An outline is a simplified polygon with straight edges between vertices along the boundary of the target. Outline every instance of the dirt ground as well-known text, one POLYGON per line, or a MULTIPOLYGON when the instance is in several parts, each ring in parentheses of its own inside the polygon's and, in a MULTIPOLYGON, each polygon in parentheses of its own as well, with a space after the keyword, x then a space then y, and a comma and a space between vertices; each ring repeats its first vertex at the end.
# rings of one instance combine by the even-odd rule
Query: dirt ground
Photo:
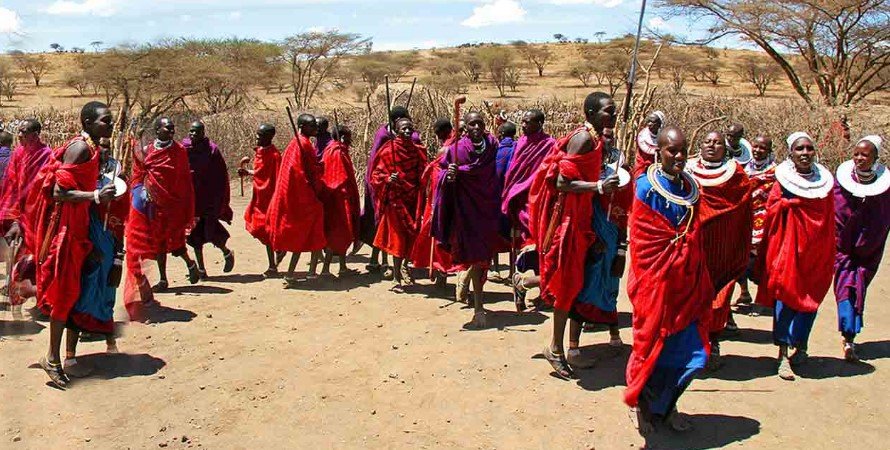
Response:
MULTIPOLYGON (((411 294, 390 293, 391 284, 367 273, 339 281, 307 283, 297 290, 284 290, 281 280, 265 280, 259 275, 266 267, 264 250, 246 234, 239 217, 231 228, 238 260, 234 274, 222 276, 220 253, 207 249, 211 281, 188 286, 181 262, 171 262, 172 292, 159 297, 165 308, 152 324, 121 324, 120 355, 105 355, 102 341, 80 344, 81 362, 95 367, 92 377, 77 380, 66 392, 47 387, 45 374, 33 365, 45 350, 48 337, 47 323, 28 320, 13 323, 8 311, 0 315, 0 389, 1 449, 79 448, 541 448, 604 449, 637 448, 646 444, 635 431, 621 399, 629 345, 618 351, 608 348, 606 330, 583 335, 584 353, 598 362, 573 382, 559 381, 539 353, 549 340, 550 322, 546 313, 515 314, 506 286, 490 283, 486 291, 495 326, 481 331, 464 330, 472 311, 439 296, 425 279, 411 294)), ((697 449, 718 447, 783 448, 886 448, 887 418, 890 414, 890 342, 883 332, 890 323, 888 268, 884 267, 872 287, 861 348, 863 363, 852 365, 842 361, 833 295, 828 296, 816 323, 810 349, 813 359, 793 383, 776 377, 769 317, 736 316, 742 333, 723 345, 726 367, 695 382, 680 401, 680 410, 689 414, 696 430, 684 436, 668 435, 649 440, 651 447, 697 449)), ((622 293, 622 338, 630 343, 628 301, 622 293)), ((349 264, 362 271, 367 259, 360 255, 349 264)), ((242 212, 247 200, 235 196, 234 209, 242 212)))

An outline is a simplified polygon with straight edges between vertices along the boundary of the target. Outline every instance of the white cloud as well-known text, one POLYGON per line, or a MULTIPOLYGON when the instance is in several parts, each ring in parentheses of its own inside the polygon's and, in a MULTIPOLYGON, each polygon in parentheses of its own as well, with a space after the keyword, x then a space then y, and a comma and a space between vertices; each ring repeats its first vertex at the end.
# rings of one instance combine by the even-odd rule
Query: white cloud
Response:
POLYGON ((242 15, 241 11, 232 11, 234 12, 230 12, 228 16, 230 20, 240 20, 242 16, 242 15))
POLYGON ((623 0, 549 0, 549 3, 556 5, 576 5, 587 4, 600 6, 608 8, 616 7, 623 3, 623 0))
POLYGON ((515 0, 486 0, 485 4, 474 8, 471 16, 463 21, 460 25, 473 28, 478 28, 496 25, 521 22, 524 21, 527 11, 515 0))
POLYGON ((118 6, 114 0, 84 0, 80 2, 68 0, 58 0, 48 6, 44 11, 49 14, 54 15, 91 15, 103 17, 107 17, 112 16, 118 12, 118 6))
POLYGON ((661 30, 666 30, 671 28, 670 24, 663 19, 659 17, 654 17, 648 21, 648 27, 652 29, 661 30))
POLYGON ((189 22, 192 20, 192 16, 188 14, 184 14, 179 16, 179 20, 182 22, 189 22))
POLYGON ((12 10, 0 7, 0 34, 20 34, 22 31, 22 27, 20 18, 16 12, 12 10))

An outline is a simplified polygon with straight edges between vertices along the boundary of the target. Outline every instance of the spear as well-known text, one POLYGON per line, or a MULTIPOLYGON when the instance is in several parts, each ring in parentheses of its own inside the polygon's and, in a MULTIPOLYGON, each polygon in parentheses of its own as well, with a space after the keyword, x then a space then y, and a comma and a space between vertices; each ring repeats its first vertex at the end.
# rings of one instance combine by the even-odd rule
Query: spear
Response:
POLYGON ((392 107, 391 102, 391 96, 390 92, 389 79, 388 75, 385 75, 385 89, 387 109, 387 119, 389 126, 389 130, 392 134, 394 126, 391 120, 391 112, 392 107))
POLYGON ((637 65, 637 57, 640 45, 643 22, 646 5, 646 0, 642 0, 642 1, 638 24, 638 28, 631 60, 631 64, 626 83, 626 93, 623 106, 623 122, 626 127, 630 116, 631 102, 636 75, 637 65))

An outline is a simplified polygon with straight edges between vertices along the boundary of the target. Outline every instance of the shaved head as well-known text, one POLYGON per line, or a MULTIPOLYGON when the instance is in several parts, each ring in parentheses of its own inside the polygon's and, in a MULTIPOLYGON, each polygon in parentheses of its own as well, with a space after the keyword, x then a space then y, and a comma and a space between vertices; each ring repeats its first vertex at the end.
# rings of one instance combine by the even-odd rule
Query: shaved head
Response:
POLYGON ((688 155, 688 146, 686 137, 682 130, 675 126, 670 126, 662 128, 657 137, 657 142, 659 149, 658 155, 660 160, 661 168, 664 173, 674 176, 679 175, 685 168, 686 162, 688 155))

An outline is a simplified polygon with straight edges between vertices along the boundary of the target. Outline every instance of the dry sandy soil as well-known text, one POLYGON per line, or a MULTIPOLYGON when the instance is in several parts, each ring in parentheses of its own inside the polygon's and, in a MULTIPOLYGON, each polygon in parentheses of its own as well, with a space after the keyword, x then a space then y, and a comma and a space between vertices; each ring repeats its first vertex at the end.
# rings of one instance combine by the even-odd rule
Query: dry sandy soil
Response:
MULTIPOLYGON (((82 362, 94 366, 95 373, 64 392, 48 387, 44 373, 32 366, 45 350, 48 334, 45 322, 13 322, 5 311, 0 322, 0 415, 2 422, 1 448, 420 448, 637 448, 646 444, 635 431, 621 400, 628 346, 616 352, 608 347, 606 331, 584 334, 584 353, 598 362, 573 382, 559 381, 538 354, 548 341, 550 323, 546 313, 515 314, 507 288, 489 283, 488 308, 494 312, 494 327, 478 332, 463 329, 472 312, 437 295, 425 280, 411 295, 390 293, 391 284, 368 274, 284 291, 281 280, 264 280, 265 254, 236 221, 231 242, 239 258, 234 275, 221 276, 220 253, 208 250, 212 281, 187 286, 181 264, 171 264, 172 293, 159 296, 165 308, 154 324, 121 324, 120 355, 104 355, 104 342, 81 343, 82 362)), ((685 436, 669 435, 649 440, 652 447, 698 449, 718 447, 783 448, 886 448, 887 418, 890 412, 890 341, 883 332, 890 324, 890 306, 886 301, 890 279, 886 266, 873 285, 861 352, 865 362, 847 365, 841 358, 833 295, 825 300, 811 341, 812 360, 793 383, 776 377, 769 317, 738 316, 741 334, 723 345, 727 365, 721 371, 694 382, 679 404, 697 429, 685 436)), ((623 339, 630 342, 629 314, 622 313, 623 339)), ((349 265, 362 270, 367 259, 359 255, 349 265)), ((243 211, 246 200, 235 196, 235 211, 243 211)), ((620 310, 629 311, 627 299, 622 295, 620 310)))

